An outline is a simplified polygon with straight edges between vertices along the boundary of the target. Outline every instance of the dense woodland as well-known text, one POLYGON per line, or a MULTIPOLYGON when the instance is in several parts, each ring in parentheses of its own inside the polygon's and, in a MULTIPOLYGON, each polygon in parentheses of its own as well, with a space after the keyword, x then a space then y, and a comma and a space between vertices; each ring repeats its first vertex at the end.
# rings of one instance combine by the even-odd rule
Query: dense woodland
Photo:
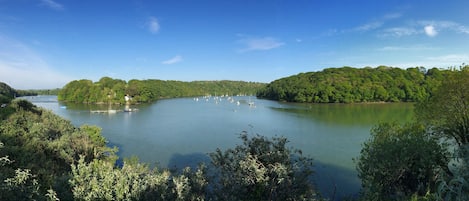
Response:
POLYGON ((267 99, 291 102, 322 103, 346 103, 369 102, 414 102, 422 100, 429 96, 432 90, 437 86, 453 71, 434 68, 427 70, 424 68, 411 68, 405 69, 382 66, 375 68, 354 68, 350 67, 334 68, 330 68, 317 72, 300 73, 300 74, 273 81, 257 93, 258 97, 267 99))
POLYGON ((121 104, 125 103, 124 95, 132 96, 132 103, 149 102, 164 98, 189 97, 211 95, 233 95, 246 94, 251 95, 255 94, 262 87, 266 85, 262 83, 235 81, 196 81, 190 82, 157 80, 153 79, 147 80, 131 80, 127 82, 123 80, 108 78, 110 77, 104 77, 96 82, 89 80, 76 80, 69 83, 58 93, 58 99, 61 101, 81 103, 108 103, 121 104))

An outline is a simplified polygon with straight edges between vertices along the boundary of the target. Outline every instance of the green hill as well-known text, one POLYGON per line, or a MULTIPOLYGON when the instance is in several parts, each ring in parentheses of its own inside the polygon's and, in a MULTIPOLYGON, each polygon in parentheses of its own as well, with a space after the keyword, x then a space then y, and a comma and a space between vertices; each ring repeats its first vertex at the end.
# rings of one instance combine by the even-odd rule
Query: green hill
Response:
POLYGON ((446 75, 453 72, 449 70, 441 70, 434 68, 427 70, 424 67, 403 69, 392 67, 380 66, 376 68, 354 68, 350 67, 334 68, 328 68, 318 72, 312 72, 304 73, 276 80, 267 85, 257 92, 259 98, 291 102, 324 103, 345 103, 368 102, 412 102, 421 100, 429 95, 432 89, 439 85, 446 75))
POLYGON ((2 82, 0 82, 0 104, 8 103, 13 99, 14 99, 16 92, 16 90, 12 88, 8 85, 2 82))
POLYGON ((123 80, 108 78, 110 77, 103 77, 97 83, 90 80, 77 80, 70 82, 59 91, 58 96, 58 100, 63 101, 81 103, 108 103, 121 104, 125 103, 124 97, 127 95, 132 98, 132 103, 143 102, 149 102, 164 98, 189 97, 208 95, 224 95, 255 94, 261 88, 266 85, 262 83, 237 81, 195 81, 191 82, 173 81, 168 81, 152 79, 146 80, 131 80, 127 82, 123 80))

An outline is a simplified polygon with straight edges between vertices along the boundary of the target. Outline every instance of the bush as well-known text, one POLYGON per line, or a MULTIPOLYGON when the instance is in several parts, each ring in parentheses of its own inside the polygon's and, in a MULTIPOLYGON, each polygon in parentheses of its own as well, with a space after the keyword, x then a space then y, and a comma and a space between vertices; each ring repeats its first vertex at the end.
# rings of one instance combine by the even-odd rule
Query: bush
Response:
POLYGON ((451 163, 450 173, 443 172, 439 178, 438 189, 437 193, 440 200, 451 200, 462 201, 469 200, 469 145, 458 147, 455 153, 455 160, 451 163))
POLYGON ((126 159, 122 168, 115 167, 113 162, 98 160, 94 160, 87 164, 83 157, 76 165, 72 165, 72 176, 70 182, 75 200, 82 200, 86 201, 99 200, 204 200, 206 191, 205 188, 206 184, 204 167, 201 167, 194 172, 189 168, 184 169, 180 175, 173 174, 167 170, 149 169, 147 165, 138 162, 137 158, 126 159))
POLYGON ((217 149, 216 152, 210 154, 215 174, 214 179, 216 180, 213 185, 215 200, 315 200, 317 196, 311 177, 313 173, 312 163, 312 159, 302 156, 301 150, 293 150, 286 147, 287 139, 282 137, 275 137, 271 139, 258 135, 252 138, 248 137, 247 133, 243 132, 239 137, 244 143, 233 148, 223 151, 217 149))
POLYGON ((426 131, 423 126, 416 124, 409 124, 404 126, 389 124, 382 124, 372 129, 371 138, 364 144, 359 157, 357 167, 359 177, 362 181, 362 196, 364 200, 397 200, 408 199, 412 196, 424 196, 428 193, 434 193, 436 189, 436 177, 440 171, 446 169, 448 163, 448 159, 446 149, 435 139, 428 136, 426 131))

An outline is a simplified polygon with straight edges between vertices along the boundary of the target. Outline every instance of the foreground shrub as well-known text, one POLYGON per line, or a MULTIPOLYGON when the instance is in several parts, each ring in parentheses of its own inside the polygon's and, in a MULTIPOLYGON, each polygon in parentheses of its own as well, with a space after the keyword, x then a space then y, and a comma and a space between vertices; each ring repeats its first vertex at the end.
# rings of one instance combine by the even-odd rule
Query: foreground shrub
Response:
POLYGON ((469 145, 465 145, 458 148, 454 154, 455 156, 454 160, 450 164, 449 172, 444 172, 440 175, 439 180, 438 191, 437 191, 439 199, 447 201, 451 200, 460 201, 464 201, 469 200, 469 145))
POLYGON ((184 169, 180 175, 173 174, 167 170, 150 169, 147 165, 138 162, 137 158, 132 158, 124 160, 124 165, 120 168, 107 161, 97 160, 87 163, 82 158, 77 165, 72 165, 72 173, 73 177, 70 180, 74 197, 77 200, 83 200, 87 201, 96 200, 204 200, 204 195, 206 183, 205 177, 204 168, 202 167, 193 172, 188 168, 184 169))
POLYGON ((364 143, 357 165, 358 175, 362 182, 362 198, 365 200, 407 200, 412 196, 414 200, 418 197, 427 195, 429 193, 435 193, 437 174, 443 170, 447 169, 448 159, 445 149, 437 140, 428 136, 423 126, 412 124, 402 126, 395 124, 381 124, 372 130, 371 137, 368 141, 364 143))
POLYGON ((311 179, 313 172, 313 168, 312 159, 303 156, 301 151, 297 150, 293 150, 286 147, 287 139, 283 137, 275 137, 271 139, 258 135, 250 138, 245 131, 240 137, 244 144, 236 146, 234 149, 228 149, 224 151, 217 149, 216 152, 210 154, 215 174, 213 186, 215 200, 315 200, 317 197, 315 189, 311 179))

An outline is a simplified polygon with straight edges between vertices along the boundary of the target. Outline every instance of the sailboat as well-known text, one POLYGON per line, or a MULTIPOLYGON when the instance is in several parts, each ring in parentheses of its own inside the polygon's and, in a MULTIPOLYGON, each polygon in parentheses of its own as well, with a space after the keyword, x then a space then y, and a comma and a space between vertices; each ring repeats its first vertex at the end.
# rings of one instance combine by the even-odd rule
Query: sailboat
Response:
POLYGON ((249 97, 249 100, 248 105, 250 106, 254 106, 254 102, 250 100, 252 99, 249 97))

